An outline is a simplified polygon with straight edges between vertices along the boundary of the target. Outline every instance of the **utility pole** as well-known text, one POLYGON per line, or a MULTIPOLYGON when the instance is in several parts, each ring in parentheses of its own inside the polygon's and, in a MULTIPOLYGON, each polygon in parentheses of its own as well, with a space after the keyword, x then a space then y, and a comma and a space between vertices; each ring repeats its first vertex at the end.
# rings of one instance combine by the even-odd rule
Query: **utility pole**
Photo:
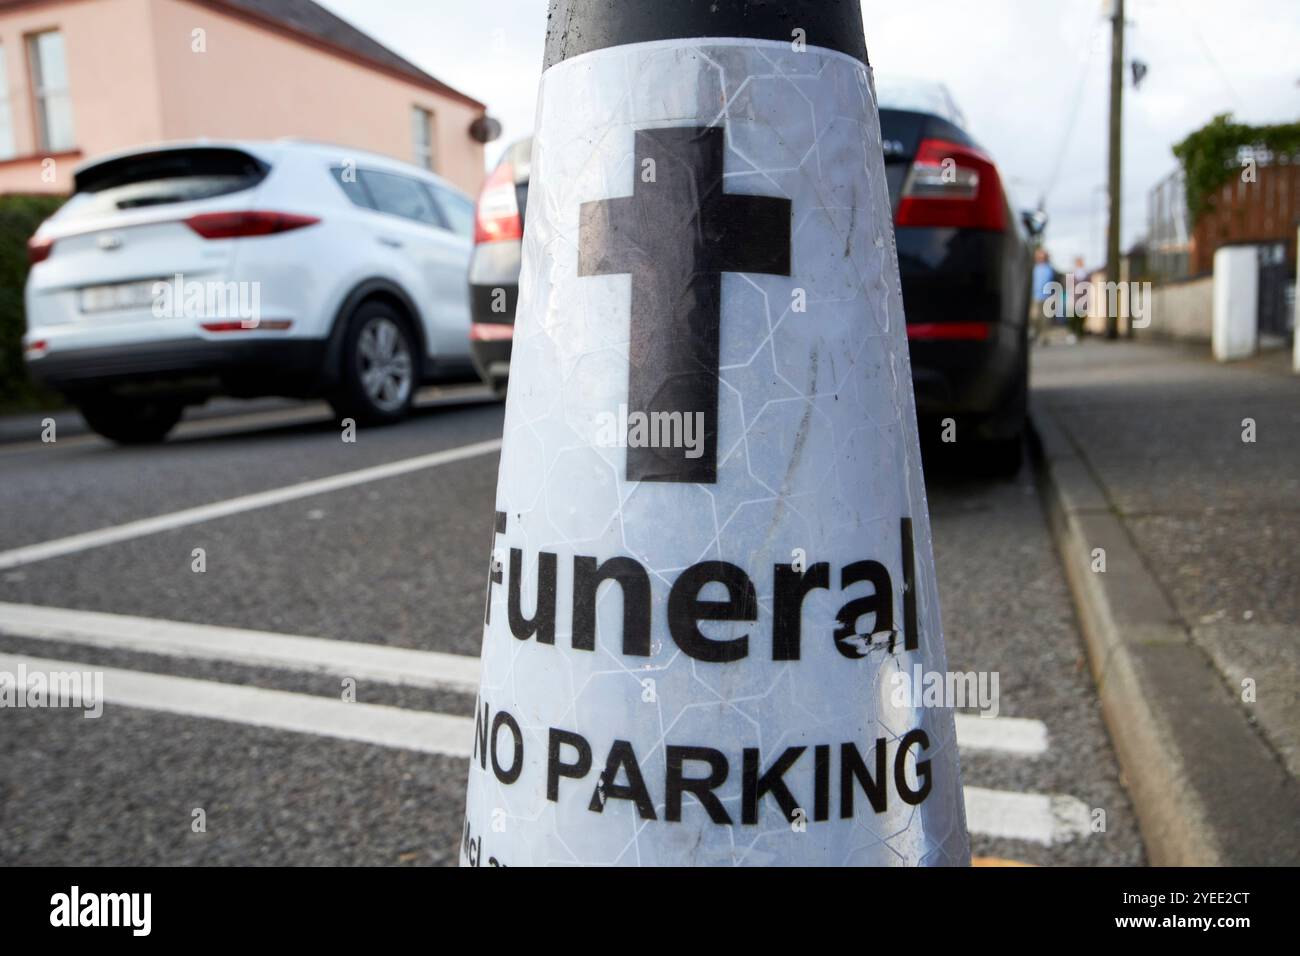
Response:
MULTIPOLYGON (((1114 6, 1112 21, 1112 47, 1109 140, 1109 214, 1106 277, 1111 289, 1120 281, 1122 170, 1122 113, 1124 54, 1124 0, 1113 0, 1114 6)), ((1118 338, 1118 315, 1115 310, 1108 309, 1106 323, 1106 339, 1118 338)), ((1120 302, 1118 295, 1113 301, 1120 302)))

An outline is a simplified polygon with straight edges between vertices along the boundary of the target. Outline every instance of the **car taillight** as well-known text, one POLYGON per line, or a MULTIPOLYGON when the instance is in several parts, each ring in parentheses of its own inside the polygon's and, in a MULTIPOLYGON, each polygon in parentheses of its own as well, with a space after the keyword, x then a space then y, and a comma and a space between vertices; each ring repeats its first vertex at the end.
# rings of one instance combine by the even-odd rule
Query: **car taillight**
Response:
POLYGON ((925 323, 907 323, 908 338, 914 340, 943 340, 988 341, 992 336, 992 324, 988 322, 974 321, 957 321, 953 322, 925 323))
POLYGON ((34 265, 47 259, 52 253, 54 242, 50 239, 40 239, 33 237, 27 241, 27 255, 29 264, 34 265))
POLYGON ((513 164, 503 161, 494 170, 483 185, 476 207, 474 240, 476 244, 497 241, 522 239, 523 229, 516 194, 513 164))
POLYGON ((513 338, 514 327, 512 323, 472 323, 470 333, 470 340, 483 342, 507 340, 513 338))
POLYGON ((270 211, 231 211, 196 215, 184 220, 185 224, 205 239, 217 239, 264 236, 281 233, 313 225, 321 222, 318 217, 270 211))
POLYGON ((1006 209, 999 175, 991 159, 977 149, 937 139, 923 140, 903 187, 895 219, 898 226, 948 227, 1004 231, 1006 227, 1006 209))

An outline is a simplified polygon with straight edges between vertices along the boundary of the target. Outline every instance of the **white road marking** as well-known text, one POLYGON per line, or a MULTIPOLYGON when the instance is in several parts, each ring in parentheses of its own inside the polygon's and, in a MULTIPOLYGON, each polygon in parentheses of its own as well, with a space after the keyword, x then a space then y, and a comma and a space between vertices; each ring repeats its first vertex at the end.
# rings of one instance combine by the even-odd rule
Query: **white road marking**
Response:
POLYGON ((968 830, 973 834, 1035 842, 1046 846, 1066 842, 1090 833, 1090 810, 1082 801, 1070 796, 1055 794, 1049 795, 991 790, 967 785, 964 789, 968 830))
POLYGON ((447 689, 473 695, 478 691, 479 659, 471 656, 389 647, 381 645, 315 638, 95 612, 62 609, 0 602, 0 634, 23 638, 176 657, 325 674, 399 686, 447 689))
POLYGON ((229 499, 166 514, 14 549, 0 553, 0 570, 11 568, 245 512, 476 457, 500 451, 501 439, 493 439, 459 447, 229 499))
MULTIPOLYGON (((28 672, 102 672, 105 703, 467 759, 472 755, 474 721, 470 718, 363 703, 352 703, 312 695, 0 653, 0 671, 15 673, 22 664, 28 672)), ((350 676, 418 686, 452 686, 473 693, 477 688, 477 660, 473 658, 198 625, 177 624, 123 616, 0 604, 0 631, 21 636, 172 655, 291 667, 299 670, 326 671, 349 670, 350 676)), ((968 829, 973 834, 1032 842, 1049 847, 1090 833, 1090 809, 1081 801, 1067 795, 1008 792, 968 786, 964 790, 968 829)))
POLYGON ((467 759, 472 754, 473 720, 466 718, 282 691, 34 658, 0 654, 0 671, 15 673, 21 664, 30 672, 102 672, 104 705, 117 705, 230 722, 467 759))
MULTIPOLYGON (((394 648, 377 645, 93 612, 62 609, 0 602, 0 632, 19 637, 178 657, 221 661, 242 665, 334 674, 402 686, 451 689, 472 695, 478 691, 479 659, 470 656, 394 648)), ((987 718, 959 713, 956 717, 957 739, 962 750, 985 750, 1027 756, 1043 754, 1048 748, 1047 728, 1041 720, 1005 717, 987 718)))
POLYGON ((1035 756, 1046 752, 1048 748, 1047 727, 1042 721, 1024 718, 1002 717, 987 718, 973 715, 956 714, 956 730, 959 747, 964 750, 983 750, 1003 752, 1024 756, 1035 756))
MULTIPOLYGON (((447 689, 473 695, 478 690, 479 662, 476 657, 102 613, 13 604, 0 602, 0 634, 52 642, 341 676, 399 686, 447 689)), ((107 703, 206 718, 462 758, 471 754, 473 721, 466 718, 209 681, 0 654, 0 670, 15 671, 21 661, 29 671, 102 671, 107 703)), ((1027 841, 1050 846, 1090 833, 1090 810, 1071 796, 1008 792, 965 786, 968 829, 972 834, 1027 841)), ((956 715, 958 742, 962 750, 1000 751, 1025 757, 1047 751, 1047 730, 1043 722, 1031 719, 956 715)))
MULTIPOLYGON (((377 645, 93 612, 70 610, 0 602, 0 632, 19 637, 162 655, 346 676, 402 686, 449 689, 472 695, 478 691, 479 663, 476 657, 388 647, 377 645)), ((987 718, 959 713, 956 717, 957 739, 962 750, 984 750, 1027 756, 1043 754, 1048 746, 1046 726, 1039 720, 1003 717, 987 718)))

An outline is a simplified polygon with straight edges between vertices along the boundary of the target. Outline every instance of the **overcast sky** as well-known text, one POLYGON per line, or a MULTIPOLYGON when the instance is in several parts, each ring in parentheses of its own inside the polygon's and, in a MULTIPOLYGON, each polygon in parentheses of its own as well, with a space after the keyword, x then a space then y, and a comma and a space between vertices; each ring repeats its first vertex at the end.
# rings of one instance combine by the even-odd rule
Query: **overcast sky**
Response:
MULTIPOLYGON (((1108 0, 931 0, 925 3, 865 0, 863 10, 870 61, 877 72, 929 78, 946 82, 968 119, 970 132, 997 160, 1014 203, 1031 208, 1045 192, 1049 216, 1048 246, 1058 267, 1083 253, 1091 266, 1104 260, 1106 151, 1109 51, 1108 0)), ((1300 2, 1291 0, 1128 0, 1127 58, 1143 60, 1151 68, 1140 90, 1125 87, 1124 244, 1145 233, 1148 189, 1176 166, 1170 146, 1220 112, 1232 112, 1242 121, 1258 123, 1300 119, 1300 2)), ((439 78, 486 103, 505 128, 502 141, 488 148, 493 161, 503 145, 532 131, 546 20, 546 0, 317 0, 439 78)))

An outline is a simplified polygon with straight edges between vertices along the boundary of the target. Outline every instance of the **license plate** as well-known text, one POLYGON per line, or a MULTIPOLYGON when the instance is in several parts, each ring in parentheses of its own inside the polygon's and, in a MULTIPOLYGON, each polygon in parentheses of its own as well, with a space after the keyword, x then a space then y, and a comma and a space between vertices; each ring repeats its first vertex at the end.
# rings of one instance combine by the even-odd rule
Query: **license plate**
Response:
POLYGON ((80 290, 80 310, 84 313, 94 313, 110 311, 133 310, 152 307, 156 297, 154 291, 156 280, 87 287, 80 290))

